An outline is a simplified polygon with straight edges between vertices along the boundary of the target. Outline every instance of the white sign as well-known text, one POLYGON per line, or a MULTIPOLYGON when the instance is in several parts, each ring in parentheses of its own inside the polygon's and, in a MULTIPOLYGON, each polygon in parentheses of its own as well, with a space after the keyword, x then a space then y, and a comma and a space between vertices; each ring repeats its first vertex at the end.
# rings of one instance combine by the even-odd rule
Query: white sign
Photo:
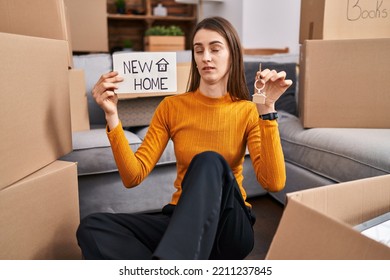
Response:
POLYGON ((177 92, 176 54, 175 52, 125 52, 123 53, 113 53, 113 70, 118 72, 120 76, 124 78, 124 82, 118 83, 119 88, 115 92, 119 94, 124 93, 144 93, 167 92, 177 92))

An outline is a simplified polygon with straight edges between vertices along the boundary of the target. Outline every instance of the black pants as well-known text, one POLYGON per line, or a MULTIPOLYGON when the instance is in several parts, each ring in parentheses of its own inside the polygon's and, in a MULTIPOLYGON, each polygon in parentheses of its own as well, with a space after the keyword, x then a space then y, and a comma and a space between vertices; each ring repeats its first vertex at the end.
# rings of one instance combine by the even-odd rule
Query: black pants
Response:
POLYGON ((194 157, 182 182, 182 192, 178 205, 168 205, 163 208, 161 213, 149 214, 122 214, 102 213, 92 214, 84 218, 81 222, 77 232, 78 241, 85 259, 243 259, 252 251, 254 240, 252 226, 254 222, 254 217, 245 205, 234 176, 229 166, 222 156, 214 152, 205 152, 194 157))

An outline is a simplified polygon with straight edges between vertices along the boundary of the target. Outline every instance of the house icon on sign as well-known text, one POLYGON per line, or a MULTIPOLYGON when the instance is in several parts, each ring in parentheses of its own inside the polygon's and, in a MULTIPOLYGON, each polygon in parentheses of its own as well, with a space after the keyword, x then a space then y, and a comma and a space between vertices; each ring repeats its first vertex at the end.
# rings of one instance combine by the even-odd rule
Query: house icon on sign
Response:
POLYGON ((157 62, 156 63, 156 64, 158 68, 158 72, 166 72, 167 70, 167 66, 169 65, 168 61, 167 61, 163 58, 161 59, 157 62))

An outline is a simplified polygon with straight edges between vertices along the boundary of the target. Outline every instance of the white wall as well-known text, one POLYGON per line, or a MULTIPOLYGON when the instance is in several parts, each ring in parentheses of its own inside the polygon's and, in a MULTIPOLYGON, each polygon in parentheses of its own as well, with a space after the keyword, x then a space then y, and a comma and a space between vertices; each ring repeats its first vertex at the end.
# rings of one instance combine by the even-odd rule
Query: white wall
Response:
POLYGON ((205 0, 203 0, 204 4, 203 5, 203 17, 216 16, 220 16, 225 18, 229 20, 234 26, 241 37, 243 25, 242 17, 243 13, 243 2, 240 0, 223 0, 214 2, 205 0))
POLYGON ((229 20, 236 28, 244 48, 282 48, 289 47, 291 54, 299 54, 299 32, 300 10, 301 0, 224 0, 220 2, 208 2, 204 0, 204 9, 203 13, 204 17, 213 16, 222 16, 229 20))

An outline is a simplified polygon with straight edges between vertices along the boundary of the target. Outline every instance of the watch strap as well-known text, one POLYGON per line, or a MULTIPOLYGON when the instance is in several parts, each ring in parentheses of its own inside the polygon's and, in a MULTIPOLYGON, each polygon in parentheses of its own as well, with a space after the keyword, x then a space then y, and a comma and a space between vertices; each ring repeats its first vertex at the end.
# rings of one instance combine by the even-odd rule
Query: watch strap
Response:
POLYGON ((279 117, 278 116, 277 112, 273 112, 271 113, 260 115, 258 116, 263 120, 275 120, 279 117))

